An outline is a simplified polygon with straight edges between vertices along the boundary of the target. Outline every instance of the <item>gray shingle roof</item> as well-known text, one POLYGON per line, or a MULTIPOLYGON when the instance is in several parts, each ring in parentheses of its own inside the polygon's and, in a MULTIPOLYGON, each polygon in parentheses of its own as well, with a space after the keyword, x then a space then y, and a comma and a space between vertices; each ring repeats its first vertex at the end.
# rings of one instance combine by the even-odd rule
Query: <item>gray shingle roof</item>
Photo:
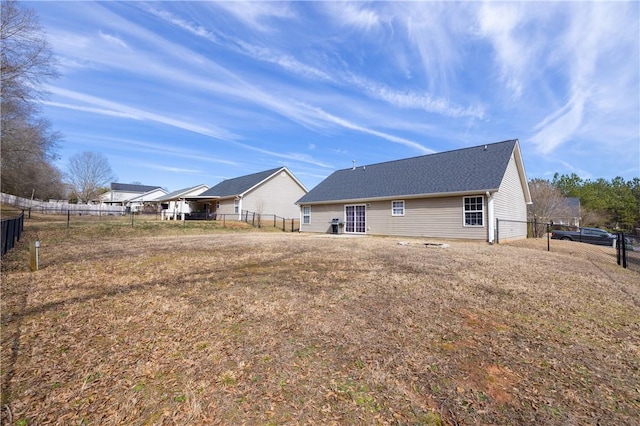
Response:
POLYGON ((160 186, 151 186, 145 185, 135 184, 115 183, 115 182, 110 184, 111 190, 114 191, 121 191, 141 193, 145 193, 151 191, 155 189, 160 188, 160 186))
POLYGON ((336 171, 297 201, 298 204, 348 200, 374 199, 387 197, 420 195, 497 190, 501 183, 517 140, 509 140, 501 142, 422 156, 340 170, 336 171))
POLYGON ((156 201, 169 201, 179 197, 183 195, 191 192, 195 189, 204 185, 200 184, 202 185, 197 185, 190 187, 174 191, 163 196, 157 198, 156 201))
POLYGON ((260 183, 283 168, 284 167, 277 168, 268 170, 223 181, 204 192, 199 195, 199 197, 205 197, 209 196, 214 197, 223 197, 234 196, 242 194, 251 188, 260 183))

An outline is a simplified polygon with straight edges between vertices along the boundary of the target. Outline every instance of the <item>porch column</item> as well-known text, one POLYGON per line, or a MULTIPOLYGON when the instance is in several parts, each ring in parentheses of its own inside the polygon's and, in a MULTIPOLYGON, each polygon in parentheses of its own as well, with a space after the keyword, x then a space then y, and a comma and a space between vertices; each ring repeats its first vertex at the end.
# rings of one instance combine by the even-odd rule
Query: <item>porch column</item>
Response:
POLYGON ((488 232, 488 243, 493 244, 495 237, 495 228, 494 205, 494 194, 492 193, 486 192, 487 202, 487 210, 488 232))

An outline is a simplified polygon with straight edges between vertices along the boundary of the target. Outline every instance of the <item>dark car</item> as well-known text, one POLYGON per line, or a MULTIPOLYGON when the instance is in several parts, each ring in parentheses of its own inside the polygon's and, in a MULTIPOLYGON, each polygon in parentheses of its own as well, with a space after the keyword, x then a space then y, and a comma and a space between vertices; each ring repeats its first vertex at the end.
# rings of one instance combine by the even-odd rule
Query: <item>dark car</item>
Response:
POLYGON ((599 228, 581 228, 577 231, 565 231, 553 230, 551 234, 552 239, 568 240, 600 245, 614 246, 617 236, 599 228))

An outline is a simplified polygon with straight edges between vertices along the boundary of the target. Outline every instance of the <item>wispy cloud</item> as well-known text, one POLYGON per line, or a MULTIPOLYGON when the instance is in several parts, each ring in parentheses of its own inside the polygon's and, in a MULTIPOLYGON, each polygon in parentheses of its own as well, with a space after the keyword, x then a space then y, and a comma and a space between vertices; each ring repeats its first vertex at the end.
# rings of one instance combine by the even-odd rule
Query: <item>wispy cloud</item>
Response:
POLYGON ((136 166, 145 168, 155 170, 172 173, 200 174, 204 173, 202 170, 189 168, 184 168, 169 166, 153 163, 136 161, 136 166))
POLYGON ((500 76, 515 99, 521 97, 526 78, 525 74, 530 70, 531 56, 536 53, 529 38, 523 36, 520 31, 525 19, 532 12, 531 8, 525 9, 524 5, 517 3, 500 3, 484 2, 478 13, 479 35, 488 39, 493 46, 496 62, 500 70, 500 76))
POLYGON ((219 2, 215 3, 215 7, 221 9, 235 17, 239 22, 243 23, 246 27, 263 32, 274 31, 279 28, 278 24, 283 20, 293 19, 295 14, 286 2, 277 2, 232 1, 228 2, 219 2))
MULTIPOLYGON (((638 94, 640 71, 638 66, 630 63, 626 58, 638 55, 637 34, 637 17, 622 7, 612 8, 605 4, 589 3, 572 7, 570 24, 567 29, 557 40, 558 44, 555 58, 566 58, 560 63, 569 65, 566 70, 568 100, 557 109, 548 115, 534 127, 534 134, 531 139, 541 153, 549 153, 566 143, 576 138, 593 138, 592 132, 598 132, 598 127, 611 135, 616 133, 622 117, 629 123, 636 121, 635 131, 640 130, 640 114, 637 109, 638 98, 630 103, 628 90, 633 87, 638 94), (630 115, 634 102, 637 110, 630 115), (587 25, 590 31, 583 31, 587 25), (635 23, 636 31, 631 30, 635 23)), ((620 127, 631 130, 626 124, 620 127)))
POLYGON ((104 33, 104 32, 100 31, 99 34, 100 38, 105 41, 109 44, 113 46, 114 45, 119 47, 126 48, 125 49, 129 47, 125 41, 118 37, 114 35, 104 33))
POLYGON ((140 120, 147 120, 212 137, 217 139, 228 140, 238 139, 239 136, 220 128, 211 125, 205 126, 190 122, 180 120, 170 117, 114 102, 101 98, 53 86, 49 86, 46 90, 58 96, 92 105, 87 107, 80 105, 71 106, 65 103, 60 103, 55 106, 113 116, 114 114, 118 114, 122 117, 130 118, 140 120))
POLYGON ((381 20, 377 11, 368 7, 367 3, 327 2, 321 2, 320 4, 329 15, 343 26, 360 30, 367 31, 375 28, 380 24, 381 20))
POLYGON ((536 145, 541 153, 546 154, 551 152, 574 135, 582 123, 585 103, 585 96, 580 93, 577 94, 558 110, 546 117, 534 127, 535 134, 531 137, 531 141, 536 145))
MULTIPOLYGON (((482 106, 468 107, 457 106, 447 99, 435 97, 427 93, 419 94, 412 91, 398 91, 352 72, 345 72, 341 70, 324 70, 314 65, 310 65, 299 60, 291 54, 282 54, 270 46, 259 46, 237 38, 215 36, 211 31, 200 25, 177 17, 169 12, 148 8, 150 12, 169 23, 185 30, 195 35, 257 60, 277 65, 284 70, 297 76, 330 82, 344 87, 359 88, 366 96, 386 102, 396 107, 411 109, 417 109, 453 117, 468 116, 483 118, 484 110, 482 106)), ((368 10, 359 4, 325 3, 324 8, 331 11, 331 16, 338 17, 347 25, 369 28, 379 23, 378 15, 374 11, 368 10)))
POLYGON ((168 11, 157 8, 151 3, 142 3, 141 6, 145 11, 159 18, 172 25, 182 29, 196 36, 204 38, 214 42, 218 42, 218 37, 211 31, 204 27, 186 19, 184 19, 168 11))
POLYGON ((135 120, 142 120, 142 118, 129 112, 118 111, 113 109, 101 108, 79 105, 57 102, 43 100, 40 104, 47 105, 53 107, 62 108, 72 110, 97 114, 114 117, 125 118, 135 120))
POLYGON ((340 126, 344 128, 360 132, 381 138, 394 143, 403 145, 416 150, 424 154, 434 153, 434 151, 420 144, 410 140, 392 135, 387 133, 378 131, 361 126, 344 119, 328 113, 318 108, 311 108, 316 113, 318 117, 329 123, 332 123, 340 126))

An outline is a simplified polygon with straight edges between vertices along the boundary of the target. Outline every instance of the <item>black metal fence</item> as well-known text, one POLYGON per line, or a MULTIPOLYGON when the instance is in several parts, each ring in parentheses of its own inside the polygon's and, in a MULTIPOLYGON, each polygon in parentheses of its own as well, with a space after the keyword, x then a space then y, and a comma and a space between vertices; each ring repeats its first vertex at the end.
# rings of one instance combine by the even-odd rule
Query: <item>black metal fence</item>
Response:
POLYGON ((640 237, 630 234, 622 232, 618 232, 617 237, 616 254, 617 264, 625 268, 640 272, 640 237))
POLYGON ((542 244, 536 246, 543 247, 548 251, 565 251, 569 253, 578 253, 588 258, 601 261, 615 263, 625 268, 640 272, 640 236, 635 236, 629 233, 619 232, 615 234, 594 232, 589 229, 557 224, 535 221, 516 221, 496 219, 495 236, 496 243, 513 241, 509 237, 514 234, 513 229, 520 227, 520 236, 525 226, 527 231, 527 239, 540 239, 542 244))
POLYGON ((185 220, 214 220, 222 222, 223 226, 228 221, 241 221, 258 228, 262 228, 271 227, 282 230, 284 232, 298 232, 300 227, 299 219, 284 218, 273 214, 263 214, 246 210, 242 210, 240 214, 194 213, 185 214, 185 220))
POLYGON ((242 220, 245 222, 250 224, 255 227, 261 228, 267 226, 271 226, 280 229, 284 232, 298 232, 300 227, 299 219, 288 219, 275 215, 267 214, 263 214, 242 210, 242 220))
POLYGON ((14 247, 15 242, 19 241, 24 228, 24 212, 19 215, 20 216, 1 220, 1 254, 3 255, 14 247))

